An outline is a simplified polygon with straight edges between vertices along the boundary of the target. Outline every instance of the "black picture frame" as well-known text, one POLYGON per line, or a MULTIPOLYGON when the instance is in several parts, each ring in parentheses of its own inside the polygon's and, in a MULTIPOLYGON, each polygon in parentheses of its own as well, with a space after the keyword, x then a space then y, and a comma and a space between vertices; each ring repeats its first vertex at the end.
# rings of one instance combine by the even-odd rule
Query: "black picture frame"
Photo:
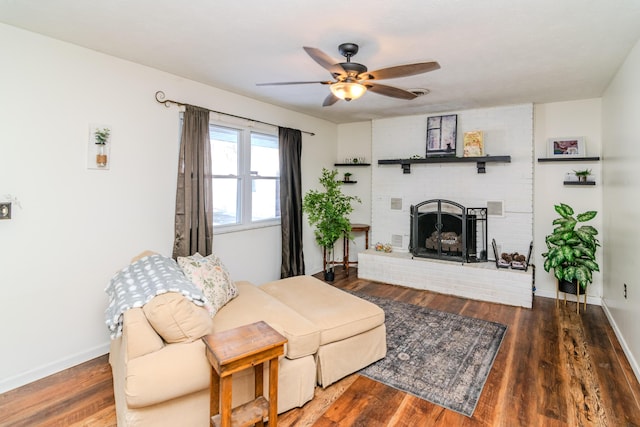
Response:
POLYGON ((457 115, 444 115, 442 116, 427 117, 426 157, 454 157, 456 153, 457 121, 457 115))

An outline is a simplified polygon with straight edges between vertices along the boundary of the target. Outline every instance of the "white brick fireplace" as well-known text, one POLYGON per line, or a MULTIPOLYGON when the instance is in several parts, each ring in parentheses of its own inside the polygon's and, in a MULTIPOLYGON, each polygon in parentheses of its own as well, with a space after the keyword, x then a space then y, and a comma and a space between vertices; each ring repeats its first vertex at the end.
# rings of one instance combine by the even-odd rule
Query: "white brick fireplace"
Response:
MULTIPOLYGON (((492 238, 498 243, 500 251, 526 253, 533 238, 533 104, 511 106, 375 120, 372 126, 372 209, 371 242, 392 243, 394 253, 408 252, 410 232, 410 206, 431 199, 450 199, 467 207, 503 206, 503 215, 489 215, 487 224, 488 228, 489 258, 493 259, 490 242, 492 238), (462 140, 464 132, 478 130, 484 131, 485 154, 492 156, 511 156, 510 163, 486 163, 486 173, 478 173, 475 163, 458 163, 412 164, 410 174, 404 174, 400 165, 378 165, 378 159, 406 159, 415 156, 426 156, 426 117, 457 113, 457 156, 462 156, 462 140)), ((474 270, 466 267, 465 271, 475 275, 474 270)), ((360 264, 359 273, 363 270, 360 264)))

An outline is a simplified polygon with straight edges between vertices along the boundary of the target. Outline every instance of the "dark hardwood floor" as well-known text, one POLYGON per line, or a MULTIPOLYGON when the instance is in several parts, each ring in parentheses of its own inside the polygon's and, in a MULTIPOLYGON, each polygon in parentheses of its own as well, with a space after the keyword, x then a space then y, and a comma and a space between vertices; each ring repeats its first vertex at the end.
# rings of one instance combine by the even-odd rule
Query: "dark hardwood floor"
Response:
MULTIPOLYGON (((475 301, 423 291, 360 280, 353 268, 349 277, 338 271, 334 285, 339 288, 354 289, 374 295, 468 316, 504 323, 508 329, 473 416, 467 417, 357 375, 352 375, 325 389, 318 388, 314 399, 302 408, 292 410, 279 417, 279 426, 602 426, 640 426, 640 386, 601 308, 589 305, 586 312, 576 315, 574 302, 557 307, 554 299, 535 297, 533 310, 475 301)), ((0 426, 116 426, 110 367, 106 355, 7 393, 0 395, 0 426)))

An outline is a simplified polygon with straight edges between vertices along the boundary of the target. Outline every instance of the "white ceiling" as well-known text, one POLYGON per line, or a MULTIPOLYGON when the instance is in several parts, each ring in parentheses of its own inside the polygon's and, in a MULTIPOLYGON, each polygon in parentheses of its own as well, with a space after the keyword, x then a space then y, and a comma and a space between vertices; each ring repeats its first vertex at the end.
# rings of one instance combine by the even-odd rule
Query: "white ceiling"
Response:
POLYGON ((345 123, 385 117, 438 112, 531 102, 538 103, 599 97, 640 36, 640 0, 395 0, 342 1, 294 0, 101 0, 1 0, 0 5, 0 22, 43 34, 233 92, 339 123, 345 123), (256 87, 261 82, 329 80, 331 76, 305 53, 303 46, 316 47, 342 63, 337 46, 345 41, 360 44, 360 51, 353 60, 364 64, 371 70, 402 64, 436 60, 442 69, 416 76, 380 82, 406 89, 426 88, 429 94, 410 101, 395 99, 371 93, 351 102, 342 101, 330 107, 320 106, 329 92, 328 85, 306 85, 256 87))

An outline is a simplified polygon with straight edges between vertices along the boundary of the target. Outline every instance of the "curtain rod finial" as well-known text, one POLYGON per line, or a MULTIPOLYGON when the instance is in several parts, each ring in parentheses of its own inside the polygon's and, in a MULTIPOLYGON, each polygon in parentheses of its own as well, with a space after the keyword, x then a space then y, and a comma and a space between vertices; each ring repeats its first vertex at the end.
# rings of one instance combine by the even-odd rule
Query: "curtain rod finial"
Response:
POLYGON ((170 101, 166 99, 166 96, 164 92, 162 91, 157 91, 155 94, 155 98, 157 102, 162 103, 168 108, 170 107, 170 101))

